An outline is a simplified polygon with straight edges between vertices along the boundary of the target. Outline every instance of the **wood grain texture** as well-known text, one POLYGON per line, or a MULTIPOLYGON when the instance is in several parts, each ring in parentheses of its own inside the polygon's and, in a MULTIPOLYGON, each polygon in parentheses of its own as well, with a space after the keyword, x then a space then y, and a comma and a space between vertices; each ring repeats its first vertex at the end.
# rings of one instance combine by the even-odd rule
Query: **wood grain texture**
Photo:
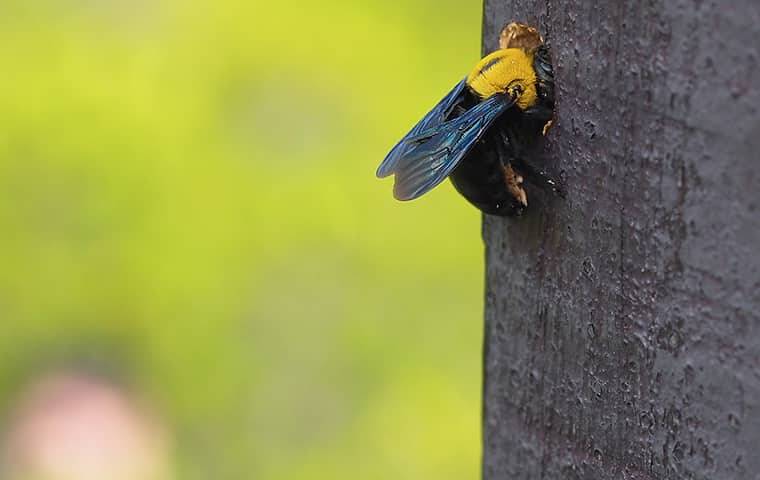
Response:
POLYGON ((519 220, 484 216, 483 234, 487 250, 483 475, 485 479, 760 479, 760 217, 760 4, 754 0, 723 2, 697 0, 605 2, 571 0, 486 0, 484 11, 484 51, 494 50, 503 24, 514 19, 538 26, 552 50, 557 86, 557 122, 537 154, 551 172, 560 172, 568 191, 567 201, 548 197, 541 192, 529 191, 529 212, 519 220))

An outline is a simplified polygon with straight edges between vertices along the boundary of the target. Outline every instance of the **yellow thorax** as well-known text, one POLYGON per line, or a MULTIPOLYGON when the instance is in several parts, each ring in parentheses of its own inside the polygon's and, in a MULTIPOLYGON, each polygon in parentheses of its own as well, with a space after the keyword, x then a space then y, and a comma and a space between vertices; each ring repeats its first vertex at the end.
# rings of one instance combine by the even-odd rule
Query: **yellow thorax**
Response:
POLYGON ((481 99, 485 99, 497 93, 512 92, 515 88, 523 90, 516 102, 518 107, 524 110, 534 105, 537 99, 536 83, 537 79, 533 66, 533 55, 520 48, 507 48, 498 50, 481 59, 466 79, 466 83, 481 99))

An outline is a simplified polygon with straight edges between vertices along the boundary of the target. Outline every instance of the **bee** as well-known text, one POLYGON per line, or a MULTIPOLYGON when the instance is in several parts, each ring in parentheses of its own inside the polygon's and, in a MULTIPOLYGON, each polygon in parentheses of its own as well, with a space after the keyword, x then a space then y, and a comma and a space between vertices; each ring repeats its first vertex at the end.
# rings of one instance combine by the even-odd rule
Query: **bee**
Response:
POLYGON ((479 61, 467 77, 462 80, 426 115, 412 129, 388 154, 375 173, 380 178, 395 174, 394 195, 397 200, 412 200, 428 192, 448 177, 458 192, 484 213, 502 216, 520 215, 528 205, 527 195, 523 185, 524 180, 562 196, 563 191, 558 182, 528 161, 527 150, 537 139, 545 135, 552 123, 554 108, 554 76, 548 48, 536 29, 520 23, 510 23, 502 30, 499 41, 500 48, 479 61))

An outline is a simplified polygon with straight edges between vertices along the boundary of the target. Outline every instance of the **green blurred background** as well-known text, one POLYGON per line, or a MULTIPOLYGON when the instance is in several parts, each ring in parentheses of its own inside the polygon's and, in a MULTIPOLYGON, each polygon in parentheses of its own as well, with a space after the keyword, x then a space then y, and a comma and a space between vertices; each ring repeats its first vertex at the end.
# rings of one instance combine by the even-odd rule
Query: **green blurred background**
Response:
POLYGON ((0 5, 0 388, 0 413, 9 411, 21 386, 42 372, 85 363, 124 381, 160 411, 173 439, 177 479, 473 479, 479 477, 483 259, 478 212, 460 199, 448 182, 416 202, 402 204, 391 199, 392 180, 377 180, 373 173, 387 151, 479 59, 481 4, 474 0, 236 2, 232 1, 4 0, 0 5))

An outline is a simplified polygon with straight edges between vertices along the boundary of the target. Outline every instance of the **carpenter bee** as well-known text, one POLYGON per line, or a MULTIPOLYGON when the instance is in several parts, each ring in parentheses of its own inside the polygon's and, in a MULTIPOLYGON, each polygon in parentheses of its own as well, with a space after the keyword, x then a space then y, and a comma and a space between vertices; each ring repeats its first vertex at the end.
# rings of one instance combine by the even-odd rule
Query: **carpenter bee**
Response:
POLYGON ((564 195, 558 183, 541 170, 531 165, 526 158, 527 148, 545 133, 552 123, 554 104, 554 78, 549 52, 537 30, 524 24, 510 23, 502 30, 499 41, 500 49, 481 59, 467 77, 459 82, 388 154, 375 173, 380 178, 395 174, 394 195, 398 200, 412 200, 424 194, 449 177, 457 191, 476 207, 488 214, 503 216, 520 215, 527 206, 527 196, 522 184, 524 179, 537 186, 564 195))

